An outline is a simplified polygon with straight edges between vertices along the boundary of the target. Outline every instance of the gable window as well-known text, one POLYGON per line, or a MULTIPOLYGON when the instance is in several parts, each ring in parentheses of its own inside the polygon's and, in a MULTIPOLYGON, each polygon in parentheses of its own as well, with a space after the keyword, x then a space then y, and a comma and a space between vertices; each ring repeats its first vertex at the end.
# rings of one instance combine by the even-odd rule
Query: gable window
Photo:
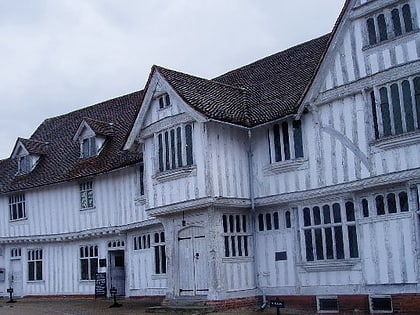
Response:
POLYGON ((193 147, 192 134, 193 128, 191 124, 188 124, 183 126, 179 126, 175 128, 167 130, 157 135, 158 167, 159 171, 161 172, 187 166, 193 165, 193 147))
POLYGON ((81 157, 84 158, 92 157, 97 155, 96 140, 96 138, 94 137, 88 137, 90 138, 83 139, 81 146, 81 157))
POLYGON ((413 17, 409 3, 404 5, 400 6, 379 14, 373 17, 369 17, 366 21, 366 25, 369 45, 373 45, 386 40, 390 38, 401 36, 403 34, 411 32, 414 30, 413 21, 413 17))
POLYGON ((155 268, 155 274, 166 274, 166 253, 165 236, 164 232, 158 232, 154 234, 154 241, 153 248, 154 246, 155 268))
POLYGON ((17 194, 19 195, 15 195, 9 196, 9 216, 10 220, 17 220, 26 218, 26 212, 25 195, 23 194, 17 194))
POLYGON ((297 120, 292 121, 288 121, 280 124, 274 124, 272 128, 269 131, 269 143, 270 163, 291 160, 302 158, 304 157, 303 150, 302 136, 301 121, 297 120))
POLYGON ((99 256, 98 253, 98 246, 84 246, 80 247, 80 262, 81 280, 94 280, 95 278, 95 274, 97 273, 98 269, 99 256))
POLYGON ((248 217, 245 215, 222 215, 223 227, 223 232, 225 253, 224 254, 225 257, 245 257, 250 256, 251 236, 248 226, 248 217))
POLYGON ((31 170, 31 160, 29 155, 26 155, 18 157, 18 173, 21 174, 25 174, 30 172, 31 170))
POLYGON ((301 211, 303 225, 302 229, 303 235, 303 240, 305 251, 305 258, 307 262, 318 261, 339 260, 355 258, 359 257, 355 219, 355 212, 353 202, 349 201, 344 204, 342 203, 325 204, 321 206, 305 207, 301 211))
POLYGON ((376 88, 370 92, 371 98, 372 111, 374 122, 374 130, 376 139, 400 134, 413 131, 419 128, 420 120, 420 77, 415 77, 396 82, 394 82, 387 85, 376 88))
POLYGON ((93 208, 94 206, 93 184, 93 182, 91 181, 86 181, 88 182, 81 183, 80 186, 80 194, 81 210, 86 209, 93 208))
POLYGON ((163 95, 158 98, 159 102, 159 108, 162 109, 170 106, 171 104, 170 100, 170 96, 167 94, 165 94, 163 95))
POLYGON ((42 265, 43 253, 42 249, 30 249, 32 250, 28 250, 28 281, 39 281, 43 279, 42 265))

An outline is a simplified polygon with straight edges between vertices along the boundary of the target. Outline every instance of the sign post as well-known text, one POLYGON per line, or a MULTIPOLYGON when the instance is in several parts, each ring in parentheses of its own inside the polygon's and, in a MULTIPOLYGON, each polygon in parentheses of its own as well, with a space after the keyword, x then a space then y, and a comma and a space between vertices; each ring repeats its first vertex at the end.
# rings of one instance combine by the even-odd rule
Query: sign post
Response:
POLYGON ((276 307, 277 309, 277 315, 280 315, 280 308, 285 308, 284 303, 285 302, 278 299, 276 300, 274 300, 270 301, 270 307, 276 307))
POLYGON ((106 273, 104 272, 100 273, 96 273, 95 276, 95 298, 98 296, 102 296, 106 297, 107 290, 106 287, 106 273))
POLYGON ((14 303, 17 301, 13 300, 13 293, 14 291, 12 287, 11 287, 7 289, 7 293, 9 293, 10 297, 9 301, 6 303, 14 303))
POLYGON ((118 304, 116 299, 117 289, 115 287, 111 287, 110 292, 113 297, 114 301, 114 303, 108 308, 120 307, 123 305, 119 303, 118 304))

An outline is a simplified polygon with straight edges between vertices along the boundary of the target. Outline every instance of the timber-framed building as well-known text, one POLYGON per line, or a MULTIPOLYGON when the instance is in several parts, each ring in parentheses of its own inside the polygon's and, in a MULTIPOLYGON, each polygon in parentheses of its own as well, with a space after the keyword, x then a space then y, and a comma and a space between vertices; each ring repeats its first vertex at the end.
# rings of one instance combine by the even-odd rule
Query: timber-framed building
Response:
POLYGON ((420 0, 347 0, 331 33, 293 47, 212 79, 205 79, 154 65, 143 90, 44 121, 29 139, 18 138, 10 157, 0 162, 0 292, 7 296, 6 289, 13 286, 16 296, 94 295, 96 273, 106 273, 107 291, 112 286, 125 297, 164 297, 167 303, 181 299, 197 299, 222 307, 241 306, 279 297, 290 307, 313 312, 420 313, 420 230, 419 222, 420 158, 420 0))

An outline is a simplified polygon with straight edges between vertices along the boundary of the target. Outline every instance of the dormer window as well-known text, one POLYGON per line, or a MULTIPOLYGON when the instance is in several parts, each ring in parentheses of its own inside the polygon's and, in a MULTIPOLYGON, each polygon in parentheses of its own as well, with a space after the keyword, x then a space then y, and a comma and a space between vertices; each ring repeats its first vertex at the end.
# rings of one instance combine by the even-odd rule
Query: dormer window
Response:
POLYGON ((30 157, 29 155, 26 155, 18 157, 18 173, 21 174, 25 174, 30 172, 31 170, 31 162, 30 157))
POLYGON ((85 158, 92 157, 97 155, 96 142, 96 138, 94 137, 88 137, 90 138, 83 139, 81 146, 82 146, 81 151, 81 158, 85 158))
POLYGON ((99 121, 89 118, 84 118, 79 127, 76 133, 73 138, 74 141, 78 141, 80 145, 80 158, 83 159, 97 156, 103 148, 105 144, 107 139, 113 136, 113 124, 105 122, 99 121))
POLYGON ((168 94, 165 94, 163 95, 158 98, 159 102, 159 108, 162 109, 170 106, 171 105, 170 102, 170 98, 168 94))
POLYGON ((30 173, 36 166, 39 162, 42 155, 46 154, 48 146, 48 143, 43 142, 35 140, 29 139, 18 138, 11 157, 16 160, 17 167, 16 171, 16 175, 21 175, 30 173))

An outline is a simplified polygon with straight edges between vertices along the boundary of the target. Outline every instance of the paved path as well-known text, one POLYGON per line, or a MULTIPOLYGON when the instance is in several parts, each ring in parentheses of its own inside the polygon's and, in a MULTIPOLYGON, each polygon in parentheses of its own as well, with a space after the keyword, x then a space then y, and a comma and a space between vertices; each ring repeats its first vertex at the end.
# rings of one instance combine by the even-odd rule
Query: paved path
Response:
MULTIPOLYGON (((131 315, 152 314, 145 311, 147 307, 157 305, 150 302, 131 299, 117 301, 123 305, 118 308, 109 308, 113 304, 113 300, 104 299, 82 298, 55 298, 51 299, 37 298, 28 298, 18 299, 16 303, 5 303, 9 300, 4 298, 0 300, 0 315, 7 315, 11 314, 18 315, 131 315)), ((227 312, 212 313, 210 314, 229 315, 251 315, 276 314, 276 309, 268 309, 263 312, 255 312, 251 310, 239 310, 227 312)), ((167 312, 162 314, 200 314, 198 313, 191 313, 167 312)))

